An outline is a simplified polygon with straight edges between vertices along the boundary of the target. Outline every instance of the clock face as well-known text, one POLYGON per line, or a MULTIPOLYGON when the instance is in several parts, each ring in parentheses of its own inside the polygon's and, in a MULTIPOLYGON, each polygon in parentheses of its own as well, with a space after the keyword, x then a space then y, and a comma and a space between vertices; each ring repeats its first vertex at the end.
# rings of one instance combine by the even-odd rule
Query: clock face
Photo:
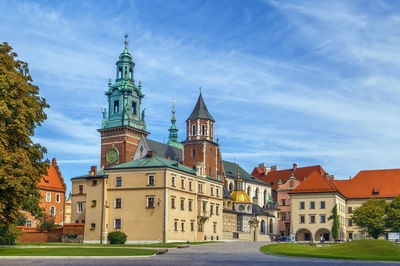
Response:
POLYGON ((106 157, 107 162, 111 164, 117 162, 119 157, 119 153, 117 149, 114 147, 110 148, 107 152, 106 157))

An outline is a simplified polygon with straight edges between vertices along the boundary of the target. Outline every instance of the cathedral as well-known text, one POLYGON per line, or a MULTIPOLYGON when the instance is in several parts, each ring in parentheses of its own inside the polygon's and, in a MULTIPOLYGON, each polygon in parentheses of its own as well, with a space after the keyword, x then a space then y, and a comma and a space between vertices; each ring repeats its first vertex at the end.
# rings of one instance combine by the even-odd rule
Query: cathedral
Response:
POLYGON ((145 121, 145 113, 141 106, 143 96, 141 82, 136 83, 134 74, 135 64, 128 48, 127 35, 124 48, 116 63, 115 82, 109 81, 107 91, 108 109, 103 110, 102 128, 98 129, 101 139, 100 170, 93 166, 88 174, 72 178, 72 208, 71 221, 85 224, 85 243, 105 243, 109 231, 120 230, 128 235, 128 243, 217 240, 244 240, 249 241, 268 240, 278 232, 277 205, 272 201, 271 185, 252 176, 237 164, 222 159, 221 148, 214 134, 215 120, 208 110, 201 91, 193 110, 186 120, 186 136, 184 141, 179 142, 175 115, 176 111, 173 105, 168 141, 164 143, 151 139, 145 121))

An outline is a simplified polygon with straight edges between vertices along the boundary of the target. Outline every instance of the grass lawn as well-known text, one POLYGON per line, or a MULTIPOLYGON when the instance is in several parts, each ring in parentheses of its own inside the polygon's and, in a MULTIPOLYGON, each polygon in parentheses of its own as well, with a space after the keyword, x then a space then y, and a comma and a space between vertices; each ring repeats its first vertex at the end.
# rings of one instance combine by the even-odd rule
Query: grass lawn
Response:
POLYGON ((312 257, 324 258, 341 259, 373 260, 384 261, 400 261, 400 247, 394 243, 384 240, 357 240, 325 247, 318 247, 293 243, 283 244, 273 244, 261 247, 260 250, 262 252, 289 256, 312 257))
POLYGON ((121 248, 0 248, 0 256, 129 256, 152 255, 157 252, 154 250, 143 249, 121 248))
MULTIPOLYGON (((17 243, 17 245, 28 246, 80 246, 101 247, 144 247, 165 248, 175 248, 179 246, 179 245, 183 245, 187 243, 185 242, 172 242, 170 243, 164 243, 142 244, 118 244, 114 245, 108 244, 92 244, 70 243, 17 243)), ((198 245, 202 244, 217 243, 221 241, 204 241, 202 242, 190 242, 191 245, 198 245)))

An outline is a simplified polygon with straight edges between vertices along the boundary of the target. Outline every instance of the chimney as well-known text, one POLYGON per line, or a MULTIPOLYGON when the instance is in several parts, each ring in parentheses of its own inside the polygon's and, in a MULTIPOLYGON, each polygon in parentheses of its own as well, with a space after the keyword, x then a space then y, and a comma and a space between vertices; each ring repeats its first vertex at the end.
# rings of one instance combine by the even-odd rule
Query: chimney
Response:
POLYGON ((329 175, 329 177, 333 180, 335 180, 335 175, 329 175))
POLYGON ((154 152, 150 150, 149 150, 146 155, 147 158, 150 158, 154 156, 154 152))
POLYGON ((297 168, 297 163, 293 163, 293 170, 294 172, 297 168))
POLYGON ((266 174, 271 170, 269 167, 268 168, 266 163, 260 163, 259 165, 258 163, 258 167, 263 169, 264 173, 264 175, 268 175, 266 174))
POLYGON ((272 171, 278 171, 278 165, 273 165, 275 166, 271 166, 270 169, 272 171))
POLYGON ((97 174, 97 166, 91 166, 91 168, 89 174, 91 176, 96 176, 97 174))
POLYGON ((349 176, 349 180, 353 179, 352 178, 352 176, 349 176))

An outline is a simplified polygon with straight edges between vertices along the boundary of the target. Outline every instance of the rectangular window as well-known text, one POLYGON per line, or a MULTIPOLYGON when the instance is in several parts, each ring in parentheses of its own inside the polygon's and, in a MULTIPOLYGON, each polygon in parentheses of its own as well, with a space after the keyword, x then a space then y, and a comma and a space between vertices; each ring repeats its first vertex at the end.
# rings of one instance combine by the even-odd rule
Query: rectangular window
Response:
POLYGON ((316 202, 312 201, 310 203, 310 209, 315 209, 315 203, 316 202))
POLYGON ((203 232, 203 224, 202 223, 198 223, 198 232, 203 232))
POLYGON ((188 206, 188 210, 191 211, 192 211, 192 200, 189 200, 188 206))
POLYGON ((219 197, 219 189, 217 187, 216 192, 216 196, 219 197))
POLYGON ((189 181, 189 191, 192 191, 192 181, 189 181))
POLYGON ((208 203, 204 202, 203 203, 203 214, 207 213, 206 212, 206 204, 208 203))
POLYGON ((199 193, 203 193, 203 185, 202 184, 198 184, 198 188, 199 192, 198 190, 199 193))
POLYGON ((213 215, 214 213, 213 208, 214 210, 214 206, 212 203, 210 206, 210 215, 213 215))
POLYGON ((136 102, 133 101, 132 104, 132 114, 136 115, 137 114, 136 107, 136 102))
POLYGON ((215 221, 213 224, 213 232, 216 233, 217 231, 217 224, 215 221))
POLYGON ((177 231, 178 231, 178 221, 174 221, 174 230, 177 231))
POLYGON ((321 201, 320 203, 320 207, 321 209, 325 209, 325 201, 321 201))
POLYGON ((92 200, 92 201, 91 207, 93 207, 91 208, 96 207, 97 203, 96 200, 92 200))
POLYGON ((171 179, 171 186, 174 187, 175 187, 175 176, 172 176, 171 179))
POLYGON ((193 150, 192 148, 192 158, 195 158, 196 153, 194 148, 193 150))
POLYGON ((281 200, 282 206, 286 206, 286 202, 285 199, 283 199, 281 200))
POLYGON ((348 219, 348 226, 352 226, 352 219, 348 219))
POLYGON ((351 239, 353 239, 353 233, 351 232, 348 233, 348 238, 351 239))
POLYGON ((180 203, 181 207, 181 208, 179 209, 184 210, 184 199, 181 199, 181 205, 180 203))
POLYGON ((152 176, 148 176, 148 184, 149 186, 153 186, 155 183, 154 176, 150 175, 152 176))
POLYGON ((310 223, 315 223, 315 215, 310 215, 310 223))
POLYGON ((305 217, 306 216, 302 215, 300 217, 300 223, 303 224, 305 223, 305 217))
POLYGON ((78 193, 81 194, 83 194, 83 185, 79 185, 79 189, 78 187, 79 191, 78 193))
POLYGON ((171 199, 171 208, 175 209, 175 199, 173 196, 171 199))
POLYGON ((83 203, 82 202, 78 202, 77 205, 77 213, 82 213, 83 211, 83 203))
POLYGON ((216 205, 216 215, 219 215, 219 205, 216 205))
POLYGON ((348 207, 348 213, 352 213, 352 207, 348 207))
POLYGON ((95 223, 91 223, 91 225, 90 230, 94 230, 96 226, 96 224, 95 223))
POLYGON ((214 196, 214 187, 211 186, 211 190, 210 193, 211 191, 211 196, 214 196))
POLYGON ((115 201, 115 208, 119 208, 117 209, 121 208, 122 204, 122 202, 121 198, 116 198, 115 201))
POLYGON ((182 221, 181 224, 181 231, 184 232, 185 231, 184 228, 184 221, 182 221))
POLYGON ((154 202, 154 196, 147 196, 147 208, 153 208, 155 207, 154 202))
POLYGON ((114 229, 121 229, 121 219, 119 218, 117 219, 115 219, 114 222, 114 229))
POLYGON ((97 184, 97 180, 92 180, 92 186, 96 186, 97 184))
POLYGON ((300 209, 305 209, 305 202, 300 202, 300 209))
POLYGON ((60 194, 57 193, 56 196, 56 202, 59 203, 61 202, 61 199, 60 194))
POLYGON ((119 113, 119 101, 117 100, 115 101, 114 102, 114 113, 119 113))
POLYGON ((50 209, 50 214, 54 216, 56 211, 56 208, 53 206, 51 206, 50 209))
POLYGON ((281 215, 281 219, 282 221, 286 221, 286 212, 282 212, 281 215))
POLYGON ((46 192, 46 202, 50 202, 51 200, 51 193, 50 192, 46 192))
POLYGON ((326 223, 326 216, 325 215, 321 215, 320 218, 320 222, 322 223, 326 223))
POLYGON ((30 219, 29 218, 26 222, 26 226, 28 227, 32 227, 32 220, 30 219))
POLYGON ((194 231, 194 221, 191 221, 191 231, 194 231))
POLYGON ((122 177, 116 177, 116 187, 121 187, 122 185, 122 177))
POLYGON ((181 179, 181 189, 184 189, 185 188, 185 184, 184 179, 181 179))

